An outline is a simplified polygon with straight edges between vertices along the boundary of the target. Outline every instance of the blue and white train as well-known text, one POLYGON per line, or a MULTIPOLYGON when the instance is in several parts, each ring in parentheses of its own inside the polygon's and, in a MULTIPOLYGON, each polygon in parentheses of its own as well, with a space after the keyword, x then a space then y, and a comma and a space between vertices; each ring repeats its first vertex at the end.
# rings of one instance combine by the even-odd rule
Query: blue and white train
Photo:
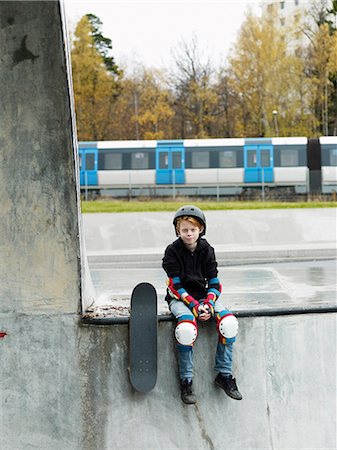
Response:
POLYGON ((337 191, 337 136, 330 136, 311 139, 300 137, 251 138, 164 140, 79 142, 81 191, 93 190, 102 193, 110 193, 115 196, 138 195, 177 195, 237 195, 250 189, 268 188, 276 191, 283 188, 296 194, 330 194, 337 191))

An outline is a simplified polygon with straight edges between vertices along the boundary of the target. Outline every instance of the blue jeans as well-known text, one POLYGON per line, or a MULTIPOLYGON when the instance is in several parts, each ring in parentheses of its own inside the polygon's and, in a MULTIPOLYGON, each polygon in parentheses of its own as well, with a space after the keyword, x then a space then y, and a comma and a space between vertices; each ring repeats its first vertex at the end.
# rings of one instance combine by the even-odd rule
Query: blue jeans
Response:
MULTIPOLYGON (((232 364, 233 342, 224 344, 218 341, 215 357, 215 371, 226 376, 232 375, 232 364)), ((193 370, 194 366, 193 361, 193 346, 188 349, 177 346, 179 370, 180 379, 185 379, 186 378, 190 380, 193 378, 193 370)), ((169 304, 170 310, 177 320, 178 318, 184 315, 193 315, 189 308, 181 301, 177 300, 172 300, 169 304)), ((227 309, 219 298, 215 303, 215 313, 218 313, 223 310, 227 309)))

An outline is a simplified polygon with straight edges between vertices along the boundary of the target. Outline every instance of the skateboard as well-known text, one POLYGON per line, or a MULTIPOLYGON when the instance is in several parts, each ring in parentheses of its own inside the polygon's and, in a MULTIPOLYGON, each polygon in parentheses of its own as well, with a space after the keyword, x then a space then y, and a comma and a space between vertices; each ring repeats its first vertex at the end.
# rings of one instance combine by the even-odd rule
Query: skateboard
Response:
POLYGON ((131 304, 129 326, 129 376, 131 384, 135 390, 144 393, 148 392, 153 389, 156 383, 157 375, 157 296, 155 288, 149 283, 144 282, 137 285, 133 290, 131 298, 131 304))

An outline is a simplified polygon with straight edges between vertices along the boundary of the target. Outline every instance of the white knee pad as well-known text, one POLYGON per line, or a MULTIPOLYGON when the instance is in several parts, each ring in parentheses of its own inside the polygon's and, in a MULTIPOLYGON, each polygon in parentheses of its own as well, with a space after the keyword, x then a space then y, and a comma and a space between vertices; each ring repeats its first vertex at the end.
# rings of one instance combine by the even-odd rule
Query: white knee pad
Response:
POLYGON ((195 341, 197 337, 198 331, 196 325, 191 321, 182 321, 177 324, 177 325, 175 329, 175 336, 178 343, 185 346, 192 346, 195 341))
POLYGON ((237 334, 238 330, 238 322, 235 316, 231 314, 227 314, 220 319, 218 329, 219 327, 219 333, 224 337, 228 339, 234 338, 237 334))

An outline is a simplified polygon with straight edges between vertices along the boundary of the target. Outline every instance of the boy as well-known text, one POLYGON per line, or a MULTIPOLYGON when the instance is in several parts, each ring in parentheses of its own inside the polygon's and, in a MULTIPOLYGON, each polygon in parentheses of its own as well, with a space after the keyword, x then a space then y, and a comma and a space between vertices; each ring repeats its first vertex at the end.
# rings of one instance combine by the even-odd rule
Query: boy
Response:
POLYGON ((175 214, 173 222, 178 239, 166 248, 162 265, 169 279, 166 297, 170 310, 177 320, 175 335, 177 341, 178 359, 182 401, 187 404, 193 404, 197 401, 192 389, 193 367, 193 345, 197 337, 198 331, 197 320, 206 321, 215 316, 219 340, 217 347, 215 361, 215 369, 218 373, 215 382, 221 388, 232 398, 238 400, 243 399, 232 376, 232 351, 238 327, 237 320, 226 308, 219 298, 221 290, 214 250, 206 240, 200 238, 206 233, 206 221, 204 213, 197 207, 188 205, 180 208, 175 214))

